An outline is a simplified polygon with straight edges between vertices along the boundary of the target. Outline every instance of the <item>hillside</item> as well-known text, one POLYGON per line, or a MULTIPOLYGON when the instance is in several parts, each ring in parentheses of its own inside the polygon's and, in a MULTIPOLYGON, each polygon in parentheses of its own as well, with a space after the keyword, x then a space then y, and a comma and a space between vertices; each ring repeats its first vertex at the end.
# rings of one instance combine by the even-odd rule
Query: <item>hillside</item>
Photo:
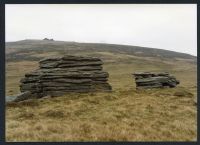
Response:
POLYGON ((91 52, 98 56, 99 53, 100 57, 101 52, 107 52, 115 54, 125 54, 132 55, 140 57, 148 57, 172 59, 180 58, 183 59, 193 59, 197 58, 193 56, 188 54, 181 53, 170 51, 160 49, 141 47, 137 46, 119 45, 114 44, 86 43, 69 42, 61 41, 57 41, 37 40, 21 40, 23 41, 11 42, 7 42, 6 45, 6 57, 8 61, 15 61, 19 59, 30 60, 36 60, 40 59, 40 56, 37 56, 33 54, 38 53, 42 54, 46 52, 50 52, 51 53, 56 51, 57 54, 76 54, 83 53, 83 54, 91 52), (17 55, 15 55, 16 53, 17 51, 17 55), (29 57, 26 56, 29 55, 29 57))
POLYGON ((71 93, 55 98, 45 98, 37 100, 30 100, 19 103, 11 103, 6 105, 6 140, 9 141, 193 141, 197 140, 197 108, 194 101, 197 96, 197 57, 186 54, 158 49, 133 46, 106 44, 84 43, 56 41, 30 40, 21 40, 23 41, 11 42, 6 43, 6 95, 11 96, 19 93, 19 81, 26 73, 38 68, 38 60, 48 56, 68 54, 72 55, 95 56, 101 58, 104 63, 103 69, 109 73, 109 82, 114 90, 111 93, 107 92, 85 93, 81 94, 77 93, 71 93), (180 85, 172 89, 168 88, 164 89, 140 90, 135 90, 135 82, 131 74, 137 71, 166 71, 173 75, 180 81, 180 85))

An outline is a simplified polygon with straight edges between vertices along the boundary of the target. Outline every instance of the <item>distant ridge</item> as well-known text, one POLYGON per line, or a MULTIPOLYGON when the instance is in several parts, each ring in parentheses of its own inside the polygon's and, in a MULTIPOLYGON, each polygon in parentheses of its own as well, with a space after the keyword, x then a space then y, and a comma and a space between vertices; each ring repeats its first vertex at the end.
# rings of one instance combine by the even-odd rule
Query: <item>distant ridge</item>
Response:
POLYGON ((49 41, 33 39, 24 39, 26 40, 22 40, 14 42, 6 42, 6 54, 9 55, 14 55, 14 51, 15 52, 21 53, 20 52, 26 53, 30 51, 38 53, 47 51, 51 52, 54 51, 63 52, 74 53, 79 52, 77 53, 84 52, 109 52, 114 54, 117 55, 118 53, 132 55, 140 57, 149 57, 168 58, 172 58, 191 59, 195 59, 198 57, 189 54, 177 52, 166 50, 154 48, 142 47, 138 46, 122 45, 116 44, 96 43, 82 43, 70 41, 71 42, 65 41, 59 41, 55 40, 53 41, 49 41))

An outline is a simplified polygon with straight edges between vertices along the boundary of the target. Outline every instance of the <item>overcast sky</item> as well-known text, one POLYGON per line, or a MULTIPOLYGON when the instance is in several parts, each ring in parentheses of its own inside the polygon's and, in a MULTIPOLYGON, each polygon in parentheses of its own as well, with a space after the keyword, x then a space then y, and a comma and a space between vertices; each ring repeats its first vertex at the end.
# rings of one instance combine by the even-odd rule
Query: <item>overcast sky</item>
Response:
POLYGON ((6 42, 11 41, 16 41, 26 39, 35 39, 52 38, 56 40, 83 42, 111 43, 118 44, 125 44, 139 46, 158 48, 192 54, 196 56, 197 54, 197 13, 196 4, 147 4, 112 4, 108 5, 104 4, 93 5, 95 4, 73 5, 69 4, 55 5, 46 4, 40 5, 12 5, 8 4, 6 7, 6 42))

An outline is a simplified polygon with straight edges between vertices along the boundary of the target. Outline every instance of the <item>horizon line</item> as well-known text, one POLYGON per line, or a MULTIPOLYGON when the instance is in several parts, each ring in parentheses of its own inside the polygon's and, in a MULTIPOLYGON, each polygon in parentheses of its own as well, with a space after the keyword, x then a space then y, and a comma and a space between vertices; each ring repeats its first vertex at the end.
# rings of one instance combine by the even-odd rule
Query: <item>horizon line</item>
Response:
POLYGON ((5 41, 5 43, 22 41, 29 40, 45 41, 49 41, 51 42, 55 41, 59 42, 57 41, 63 42, 67 42, 82 43, 88 43, 97 44, 101 44, 116 45, 120 45, 138 47, 154 49, 169 51, 178 53, 187 54, 192 56, 197 57, 197 53, 196 55, 189 53, 177 51, 173 51, 168 49, 158 48, 146 46, 131 45, 129 44, 116 43, 100 42, 83 42, 73 41, 61 40, 57 40, 52 38, 48 38, 46 37, 42 39, 33 39, 35 38, 29 39, 24 39, 12 41, 5 41), (53 41, 49 40, 42 40, 46 38, 49 39, 53 39, 53 41))

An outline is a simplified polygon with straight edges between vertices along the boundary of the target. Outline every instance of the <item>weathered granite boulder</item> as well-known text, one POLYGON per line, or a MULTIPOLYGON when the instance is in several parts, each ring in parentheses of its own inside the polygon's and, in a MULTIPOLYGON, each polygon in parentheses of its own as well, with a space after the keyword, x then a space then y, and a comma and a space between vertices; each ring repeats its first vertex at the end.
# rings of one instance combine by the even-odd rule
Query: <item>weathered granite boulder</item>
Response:
MULTIPOLYGON (((33 71, 24 75, 26 76, 20 80, 20 92, 27 92, 31 93, 25 96, 31 96, 43 97, 47 95, 54 96, 58 96, 66 94, 69 92, 81 92, 104 91, 109 91, 113 88, 108 84, 108 80, 109 74, 102 70, 102 66, 103 62, 99 58, 89 57, 74 56, 66 55, 68 56, 45 58, 39 62, 39 69, 33 71)), ((22 100, 18 98, 24 98, 22 93, 22 96, 17 98, 16 100, 22 100)), ((28 98, 30 97, 25 97, 28 98)))
POLYGON ((169 75, 169 73, 165 72, 158 73, 148 72, 137 72, 133 74, 134 78, 135 76, 136 88, 159 88, 168 87, 172 88, 177 86, 176 85, 180 83, 174 76, 169 75))

